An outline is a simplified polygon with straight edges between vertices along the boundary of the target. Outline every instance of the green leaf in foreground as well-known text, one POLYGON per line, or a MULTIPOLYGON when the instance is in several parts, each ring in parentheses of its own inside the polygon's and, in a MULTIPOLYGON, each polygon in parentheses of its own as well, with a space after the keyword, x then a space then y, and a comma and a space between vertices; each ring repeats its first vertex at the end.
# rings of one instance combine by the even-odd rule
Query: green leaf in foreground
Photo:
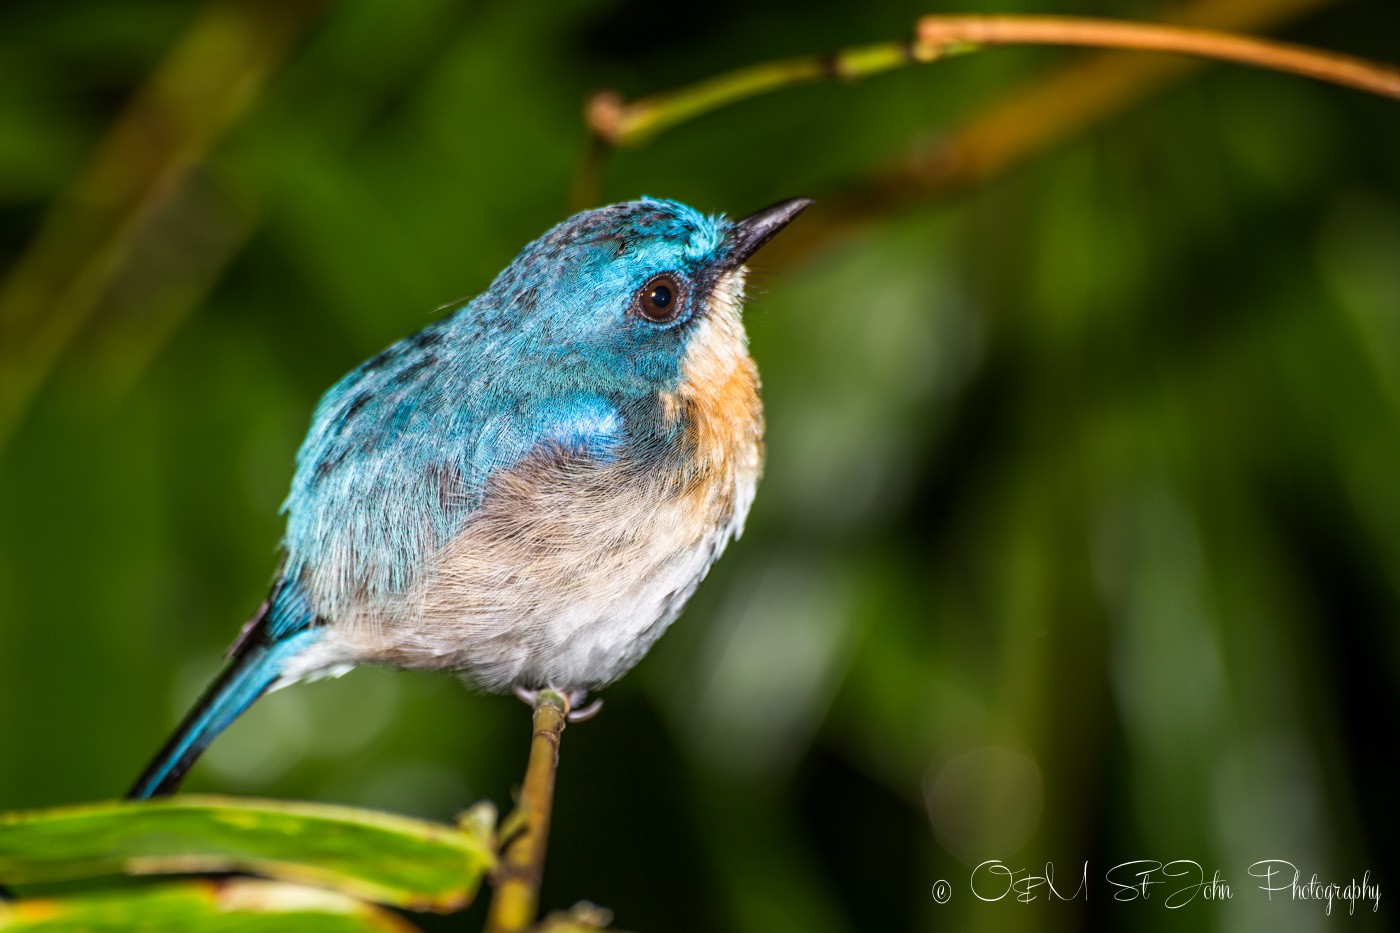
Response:
POLYGON ((185 882, 49 899, 35 899, 0 905, 0 931, 7 933, 97 933, 138 930, 148 933, 182 933, 196 929, 202 933, 239 933, 256 930, 260 933, 362 933, 366 931, 412 932, 415 928, 391 912, 332 892, 275 882, 239 879, 220 882, 208 881, 185 882))
POLYGON ((113 802, 0 815, 0 877, 13 884, 50 882, 122 873, 132 874, 241 872, 337 890, 350 896, 412 909, 446 912, 468 905, 495 860, 489 830, 477 819, 456 827, 366 810, 306 803, 214 797, 185 796, 158 800, 113 802))

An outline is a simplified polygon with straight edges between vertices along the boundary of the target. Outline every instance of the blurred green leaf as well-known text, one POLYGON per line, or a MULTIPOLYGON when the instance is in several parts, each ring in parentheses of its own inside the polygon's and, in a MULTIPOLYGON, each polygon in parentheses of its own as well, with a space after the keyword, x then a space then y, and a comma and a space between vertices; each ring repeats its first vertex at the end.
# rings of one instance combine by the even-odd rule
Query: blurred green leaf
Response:
POLYGON ((239 879, 222 882, 186 882, 113 892, 0 904, 0 930, 39 933, 122 931, 137 929, 151 933, 162 931, 240 931, 316 933, 339 933, 343 931, 411 931, 416 928, 392 913, 335 893, 275 882, 239 879))
POLYGON ((58 881, 121 873, 250 872, 278 879, 333 889, 347 895, 416 910, 452 911, 468 904, 495 860, 488 832, 477 822, 460 828, 371 811, 313 804, 189 796, 154 801, 106 803, 0 815, 0 877, 17 884, 58 881))

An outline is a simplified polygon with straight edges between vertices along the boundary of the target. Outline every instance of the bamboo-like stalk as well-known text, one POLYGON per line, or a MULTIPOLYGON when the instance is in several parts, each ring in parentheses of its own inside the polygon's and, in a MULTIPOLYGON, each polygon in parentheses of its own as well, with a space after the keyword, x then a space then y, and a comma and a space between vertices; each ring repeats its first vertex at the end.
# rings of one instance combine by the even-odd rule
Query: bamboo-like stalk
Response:
POLYGON ((535 922, 551 817, 560 738, 570 709, 567 699, 553 690, 541 690, 534 696, 533 734, 525 778, 520 794, 517 810, 505 822, 515 833, 506 843, 493 881, 494 889, 486 924, 486 933, 518 933, 527 929, 535 922))
POLYGON ((915 39, 857 47, 826 55, 786 59, 742 68, 685 87, 653 94, 627 104, 611 91, 594 96, 585 115, 591 133, 611 146, 637 146, 664 130, 706 112, 760 94, 822 79, 859 79, 908 64, 930 62, 992 46, 1031 45, 1063 45, 1159 52, 1233 62, 1312 78, 1400 100, 1400 70, 1393 66, 1302 46, 1207 29, 1086 18, 1006 15, 1002 16, 928 16, 918 20, 915 39))
POLYGON ((1289 43, 1197 28, 1074 17, 1008 16, 926 16, 917 25, 918 43, 940 48, 951 46, 1066 45, 1179 54, 1230 62, 1302 76, 1400 100, 1400 70, 1391 65, 1289 43))

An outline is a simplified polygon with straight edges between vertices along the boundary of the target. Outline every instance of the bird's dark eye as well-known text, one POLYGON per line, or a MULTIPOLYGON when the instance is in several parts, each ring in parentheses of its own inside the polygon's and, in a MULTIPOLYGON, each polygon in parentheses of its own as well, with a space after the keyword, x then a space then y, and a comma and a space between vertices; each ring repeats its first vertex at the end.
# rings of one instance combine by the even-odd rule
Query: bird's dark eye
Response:
POLYGON ((652 278, 638 291, 635 301, 637 312, 647 320, 657 323, 666 323, 675 319, 683 306, 683 292, 680 284, 675 277, 669 274, 661 274, 652 278))

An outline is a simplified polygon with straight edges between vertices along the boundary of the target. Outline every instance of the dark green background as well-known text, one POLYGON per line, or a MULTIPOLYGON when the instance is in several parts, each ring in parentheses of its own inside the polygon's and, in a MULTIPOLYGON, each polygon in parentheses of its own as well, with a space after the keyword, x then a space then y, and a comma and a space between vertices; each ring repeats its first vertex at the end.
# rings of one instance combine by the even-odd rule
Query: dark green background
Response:
MULTIPOLYGON (((1394 774, 1400 607, 1400 104, 1278 75, 1214 67, 1010 173, 951 198, 919 199, 806 251, 756 263, 748 322, 768 401, 770 463, 745 535, 721 561, 680 623, 607 698, 602 716, 565 734, 545 905, 597 900, 630 930, 1174 929, 1295 930, 1393 927, 1398 890, 1394 774), (1227 903, 1113 903, 1103 872, 1130 859, 1180 858, 1222 871, 1235 896, 1227 903), (1265 902, 1246 866, 1281 857, 1326 880, 1380 879, 1380 913, 1327 918, 1316 903, 1265 902), (982 904, 968 893, 969 867, 986 858, 1091 881, 1087 903, 982 904), (946 907, 929 896, 936 879, 954 883, 946 907)), ((925 6, 899 2, 669 5, 634 3, 539 4, 351 1, 323 8, 243 115, 194 168, 175 206, 155 216, 0 452, 0 808, 106 798, 122 792, 204 682, 270 579, 292 457, 319 393, 353 364, 428 321, 433 308, 482 288, 527 240, 567 215, 571 178, 584 150, 581 101, 598 86, 645 94, 757 60, 903 36, 925 6)), ((819 202, 799 225, 837 222, 824 208, 915 146, 1073 61, 1072 53, 995 51, 851 85, 810 85, 708 115, 608 162, 603 200, 654 194, 737 214, 798 194, 819 202)), ((504 803, 523 766, 529 716, 515 699, 469 695, 450 677, 367 670, 266 698, 214 746, 189 788, 330 800, 444 818, 480 797, 504 803)), ((69 189, 121 108, 204 9, 178 2, 8 2, 0 12, 0 277, 26 251, 49 212, 90 209, 69 189)), ((1400 18, 1393 0, 1317 3, 1279 34, 1325 47, 1400 61, 1400 18)), ((1105 2, 957 4, 968 8, 1162 17, 1180 5, 1105 2)))

